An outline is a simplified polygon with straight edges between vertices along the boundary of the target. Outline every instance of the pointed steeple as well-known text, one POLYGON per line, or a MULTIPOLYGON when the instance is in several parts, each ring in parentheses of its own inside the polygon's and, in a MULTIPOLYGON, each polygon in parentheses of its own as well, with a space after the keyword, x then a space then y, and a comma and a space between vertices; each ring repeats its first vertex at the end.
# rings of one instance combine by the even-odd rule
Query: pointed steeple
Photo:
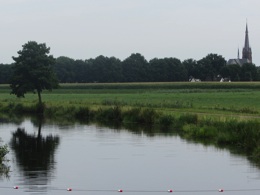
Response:
POLYGON ((249 50, 249 41, 248 30, 248 26, 246 22, 246 26, 245 39, 245 44, 244 48, 248 50, 249 50))
POLYGON ((246 22, 246 26, 245 39, 245 44, 243 49, 242 58, 245 59, 249 60, 250 63, 252 63, 252 53, 249 43, 248 27, 247 23, 246 22))
POLYGON ((238 49, 238 55, 237 59, 240 59, 239 46, 238 49))

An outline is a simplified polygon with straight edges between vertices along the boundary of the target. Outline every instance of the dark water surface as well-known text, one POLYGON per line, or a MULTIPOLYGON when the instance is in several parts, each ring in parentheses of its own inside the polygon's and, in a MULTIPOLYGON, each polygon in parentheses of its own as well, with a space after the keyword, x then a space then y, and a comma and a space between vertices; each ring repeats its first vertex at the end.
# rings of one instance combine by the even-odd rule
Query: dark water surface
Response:
POLYGON ((219 189, 224 189, 224 194, 236 195, 240 194, 253 195, 260 194, 260 170, 243 157, 230 154, 229 150, 219 149, 212 146, 204 146, 200 144, 190 143, 176 136, 157 135, 150 137, 144 134, 135 134, 126 130, 117 130, 89 125, 60 126, 55 124, 42 126, 40 135, 36 126, 26 119, 22 124, 0 124, 0 136, 3 142, 9 145, 10 151, 8 155, 9 163, 12 171, 9 178, 2 178, 0 182, 0 194, 10 195, 35 194, 50 194, 54 195, 63 194, 89 194, 93 195, 114 194, 168 194, 167 190, 172 189, 174 194, 217 194, 219 189), (25 129, 18 132, 17 127, 25 129), (17 185, 19 189, 12 188, 17 185), (66 191, 70 187, 72 191, 66 191), (123 189, 122 193, 117 191, 123 189))

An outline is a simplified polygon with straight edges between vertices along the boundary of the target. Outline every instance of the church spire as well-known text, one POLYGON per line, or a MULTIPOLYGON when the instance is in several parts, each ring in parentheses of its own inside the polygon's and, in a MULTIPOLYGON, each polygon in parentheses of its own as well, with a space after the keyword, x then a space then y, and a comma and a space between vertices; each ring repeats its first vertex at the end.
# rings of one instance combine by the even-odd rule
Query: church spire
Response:
POLYGON ((245 39, 245 45, 244 45, 242 58, 245 59, 249 60, 250 63, 252 63, 252 53, 249 43, 248 27, 247 23, 246 22, 246 26, 245 39))
POLYGON ((248 50, 249 48, 249 41, 248 30, 248 26, 246 22, 246 26, 245 39, 245 44, 244 48, 248 50))
POLYGON ((240 59, 239 46, 238 49, 238 55, 237 59, 240 59))

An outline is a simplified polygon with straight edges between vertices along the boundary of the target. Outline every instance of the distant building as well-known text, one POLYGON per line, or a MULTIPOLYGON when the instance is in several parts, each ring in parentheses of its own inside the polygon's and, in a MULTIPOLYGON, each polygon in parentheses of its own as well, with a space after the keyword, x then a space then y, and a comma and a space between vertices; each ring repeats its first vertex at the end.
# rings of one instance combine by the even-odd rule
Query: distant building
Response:
POLYGON ((199 79, 192 78, 188 80, 190 81, 188 82, 201 82, 201 80, 199 79))
POLYGON ((246 23, 245 41, 245 43, 242 53, 242 60, 240 57, 239 52, 239 48, 238 51, 238 55, 237 59, 230 59, 228 60, 227 65, 236 64, 240 65, 241 66, 246 63, 252 63, 252 52, 251 48, 249 44, 249 43, 248 26, 246 23))
POLYGON ((241 66, 246 63, 251 63, 250 60, 246 59, 242 59, 236 58, 238 59, 229 59, 227 63, 227 65, 236 64, 240 65, 241 66))

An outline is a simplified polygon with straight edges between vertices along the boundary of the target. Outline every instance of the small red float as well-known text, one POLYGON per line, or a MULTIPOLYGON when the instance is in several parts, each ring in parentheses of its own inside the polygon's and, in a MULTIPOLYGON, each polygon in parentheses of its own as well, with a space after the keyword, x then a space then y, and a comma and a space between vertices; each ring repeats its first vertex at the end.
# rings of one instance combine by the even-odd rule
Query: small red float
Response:
POLYGON ((119 189, 118 192, 123 192, 123 190, 121 189, 119 189))
POLYGON ((170 193, 172 193, 174 191, 171 189, 167 191, 170 193))
POLYGON ((15 189, 16 189, 20 188, 17 186, 12 187, 15 189))
POLYGON ((217 190, 220 192, 224 192, 224 190, 222 189, 217 190))
POLYGON ((67 188, 67 191, 72 191, 72 188, 67 188))

